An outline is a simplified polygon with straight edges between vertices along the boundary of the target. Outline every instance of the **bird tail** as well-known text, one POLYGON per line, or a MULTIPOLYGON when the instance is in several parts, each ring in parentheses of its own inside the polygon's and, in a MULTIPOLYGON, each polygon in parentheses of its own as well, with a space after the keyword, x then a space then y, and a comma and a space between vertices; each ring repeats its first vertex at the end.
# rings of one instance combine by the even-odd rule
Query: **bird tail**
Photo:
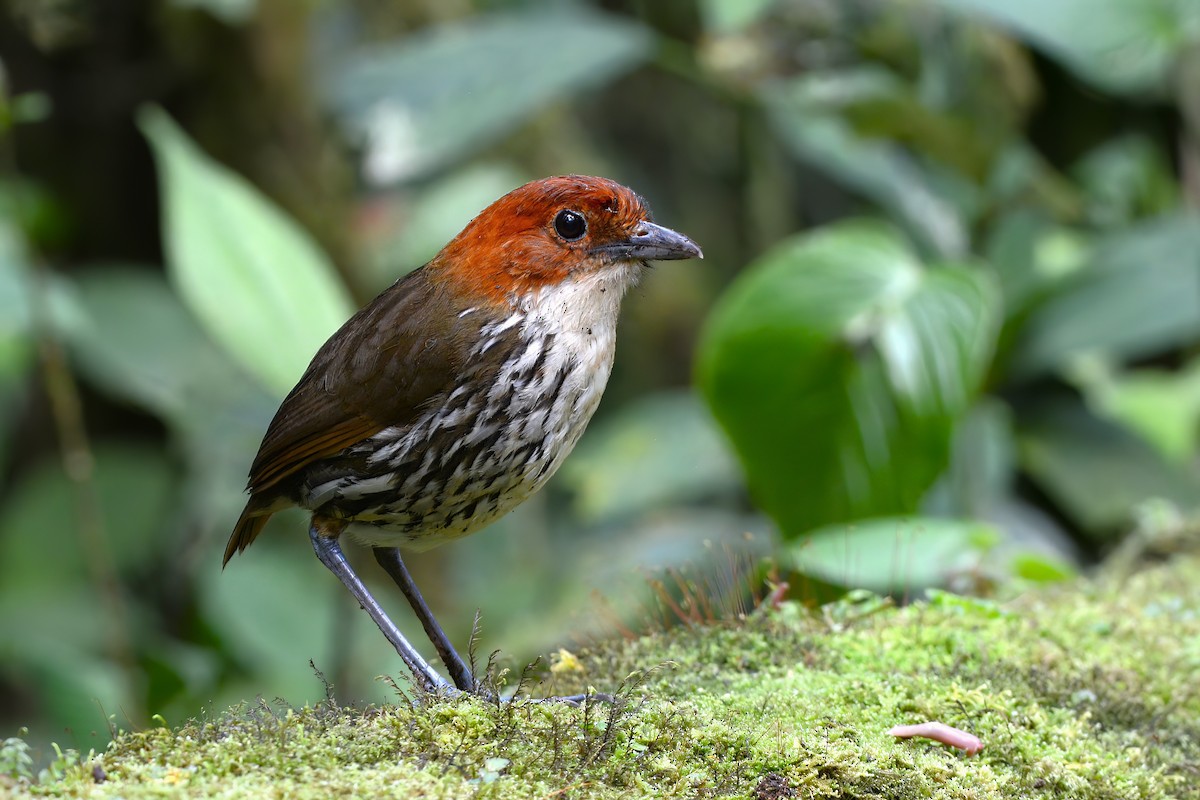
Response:
POLYGON ((227 543, 223 558, 222 567, 226 566, 235 553, 240 553, 253 543, 272 516, 273 511, 261 507, 252 496, 241 514, 227 543))

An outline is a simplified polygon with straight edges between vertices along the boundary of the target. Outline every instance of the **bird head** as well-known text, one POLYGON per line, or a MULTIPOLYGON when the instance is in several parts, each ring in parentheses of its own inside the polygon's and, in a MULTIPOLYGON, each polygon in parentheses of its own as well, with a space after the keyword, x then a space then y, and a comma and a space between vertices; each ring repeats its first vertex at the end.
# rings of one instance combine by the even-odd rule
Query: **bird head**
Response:
POLYGON ((631 283, 646 261, 703 258, 700 248, 686 236, 654 223, 645 200, 628 188, 605 178, 574 175, 541 179, 521 186, 491 204, 442 250, 430 265, 435 272, 453 280, 459 287, 498 303, 511 302, 543 287, 608 272, 624 275, 631 283))

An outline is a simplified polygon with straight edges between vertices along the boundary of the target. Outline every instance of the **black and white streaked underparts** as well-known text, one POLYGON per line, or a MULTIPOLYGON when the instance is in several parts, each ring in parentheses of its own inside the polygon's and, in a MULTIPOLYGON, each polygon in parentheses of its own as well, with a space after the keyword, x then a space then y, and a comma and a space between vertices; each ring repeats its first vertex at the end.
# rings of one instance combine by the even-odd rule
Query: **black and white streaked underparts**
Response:
MULTIPOLYGON (((617 319, 622 295, 636 280, 642 264, 625 262, 554 285, 515 301, 515 312, 498 322, 484 324, 455 390, 437 401, 411 425, 385 428, 369 439, 313 466, 299 487, 298 505, 329 517, 353 521, 352 534, 372 545, 424 550, 477 531, 522 503, 550 478, 575 446, 601 399, 613 363, 617 319), (490 386, 486 394, 469 391, 470 386, 490 386)), ((458 314, 468 319, 478 311, 469 307, 458 314)))

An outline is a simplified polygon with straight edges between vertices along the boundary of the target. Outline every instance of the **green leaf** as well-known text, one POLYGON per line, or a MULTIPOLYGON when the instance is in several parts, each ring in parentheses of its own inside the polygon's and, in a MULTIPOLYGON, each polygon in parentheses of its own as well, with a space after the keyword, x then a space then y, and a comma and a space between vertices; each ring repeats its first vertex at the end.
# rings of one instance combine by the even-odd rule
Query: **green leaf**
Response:
POLYGON ((926 266, 917 261, 896 230, 881 224, 861 221, 842 224, 783 243, 744 272, 714 309, 700 348, 698 376, 707 401, 734 444, 757 502, 779 523, 785 537, 797 537, 817 526, 864 517, 914 512, 924 494, 947 465, 952 426, 969 407, 990 361, 999 315, 997 291, 984 272, 961 265, 926 266))
POLYGON ((1100 354, 1114 360, 1152 356, 1170 347, 1200 341, 1200 217, 1181 214, 1161 217, 1092 242, 1081 266, 1072 265, 1070 279, 1062 282, 1055 293, 1031 314, 1016 341, 1011 368, 1016 377, 1030 378, 1046 372, 1067 368, 1080 357, 1100 354))
POLYGON ((966 252, 968 236, 965 221, 948 186, 964 184, 950 180, 949 170, 941 170, 945 180, 935 179, 933 166, 922 162, 894 140, 858 134, 847 115, 854 105, 896 98, 905 91, 898 78, 876 67, 864 67, 768 84, 761 93, 775 129, 797 157, 878 203, 940 254, 957 255, 966 252))
POLYGON ((1015 576, 1038 584, 1058 583, 1073 579, 1077 574, 1075 568, 1067 562, 1039 553, 1026 552, 1016 555, 1012 560, 1012 571, 1015 576))
POLYGON ((401 41, 362 48, 327 66, 322 91, 326 103, 365 149, 364 171, 369 182, 383 184, 422 176, 462 158, 504 135, 541 108, 558 99, 577 97, 582 90, 601 85, 647 59, 653 40, 651 31, 636 22, 575 7, 552 9, 540 7, 518 14, 494 14, 420 33, 401 41))
POLYGON ((1065 514, 1085 531, 1100 539, 1110 538, 1131 521, 1133 509, 1148 498, 1163 498, 1188 511, 1200 508, 1200 480, 1195 471, 1169 463, 1145 441, 1122 426, 1094 416, 1078 401, 1061 400, 1021 411, 1016 417, 1020 427, 1018 443, 1022 466, 1065 514))
POLYGON ((1193 0, 937 0, 941 5, 998 23, 1063 63, 1083 78, 1108 91, 1136 94, 1164 89, 1176 60, 1189 45, 1200 40, 1200 5, 1193 0))
POLYGON ((623 407, 617 414, 592 427, 559 473, 559 481, 576 492, 575 505, 580 517, 588 521, 634 513, 674 503, 685 503, 718 494, 728 496, 740 486, 739 471, 714 420, 694 392, 662 392, 623 407))
POLYGON ((303 230, 270 203, 244 179, 206 157, 161 109, 146 107, 139 116, 140 127, 153 146, 159 170, 164 212, 164 238, 171 277, 186 303, 210 335, 268 387, 281 395, 293 386, 318 348, 354 311, 348 295, 335 276, 332 266, 303 230))
POLYGON ((1187 368, 1175 373, 1152 369, 1134 370, 1115 375, 1102 371, 1091 371, 1084 376, 1083 385, 1090 406, 1099 413, 1139 434, 1169 460, 1186 465, 1200 450, 1200 359, 1195 359, 1187 368))
POLYGON ((77 279, 76 293, 82 310, 81 321, 67 330, 68 343, 77 363, 88 380, 111 395, 138 404, 161 417, 181 441, 180 451, 187 457, 190 473, 186 488, 201 530, 230 525, 242 502, 245 473, 277 402, 271 395, 246 378, 245 373, 211 342, 158 273, 129 267, 103 267, 90 270, 77 279))
POLYGON ((999 536, 989 525, 975 521, 917 517, 913 518, 879 518, 821 528, 802 540, 788 545, 783 549, 786 566, 838 585, 868 589, 879 592, 908 591, 945 584, 955 572, 977 565, 980 553, 974 543, 982 539, 993 540, 999 536))

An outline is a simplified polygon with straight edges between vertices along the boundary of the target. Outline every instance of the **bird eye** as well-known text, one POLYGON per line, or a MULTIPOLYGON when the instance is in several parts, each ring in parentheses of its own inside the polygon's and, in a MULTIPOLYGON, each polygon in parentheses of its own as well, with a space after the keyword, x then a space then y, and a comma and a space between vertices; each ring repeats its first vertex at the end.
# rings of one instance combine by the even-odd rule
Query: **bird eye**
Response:
POLYGON ((583 237, 587 230, 587 224, 585 219, 580 213, 569 210, 562 210, 557 215, 554 222, 556 232, 564 239, 568 241, 574 241, 583 237))

